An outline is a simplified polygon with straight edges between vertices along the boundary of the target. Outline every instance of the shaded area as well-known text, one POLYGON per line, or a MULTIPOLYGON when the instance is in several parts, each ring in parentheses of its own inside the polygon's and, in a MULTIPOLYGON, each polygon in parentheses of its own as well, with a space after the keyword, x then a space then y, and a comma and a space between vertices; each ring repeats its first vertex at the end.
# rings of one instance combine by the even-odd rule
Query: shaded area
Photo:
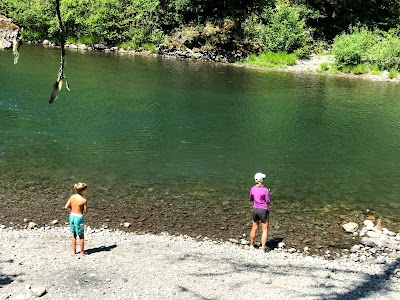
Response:
MULTIPOLYGON (((226 274, 230 278, 238 278, 242 272, 246 274, 245 279, 231 285, 230 288, 233 292, 235 288, 246 286, 252 287, 255 283, 249 273, 268 275, 272 276, 262 283, 266 289, 276 288, 270 285, 276 280, 279 281, 279 277, 295 276, 296 278, 303 277, 308 279, 311 278, 311 286, 305 286, 304 289, 312 288, 321 291, 314 294, 303 294, 290 286, 286 287, 286 291, 290 294, 296 293, 298 298, 328 299, 335 300, 362 299, 384 294, 391 289, 390 278, 396 273, 400 266, 400 260, 387 264, 381 272, 377 274, 372 274, 350 270, 342 270, 335 268, 317 268, 313 266, 307 267, 289 265, 280 265, 265 263, 260 263, 256 261, 253 263, 238 263, 223 259, 214 259, 196 253, 192 254, 187 254, 179 258, 178 261, 189 260, 202 264, 207 262, 212 265, 216 263, 226 267, 216 272, 214 267, 204 272, 194 272, 189 275, 197 277, 206 277, 223 279, 225 285, 229 284, 226 279, 226 274), (360 278, 365 278, 359 282, 349 281, 349 278, 343 278, 343 275, 360 278), (348 291, 341 293, 337 293, 337 289, 345 288, 348 291), (324 271, 318 274, 317 271, 324 271)), ((200 299, 213 299, 206 296, 198 294, 195 290, 180 284, 178 287, 182 293, 190 293, 200 299)))
POLYGON ((193 296, 198 299, 205 300, 215 300, 218 298, 212 298, 203 296, 196 292, 188 288, 181 285, 178 286, 178 287, 181 293, 191 294, 193 296))
POLYGON ((118 246, 114 244, 115 245, 106 246, 102 246, 89 249, 85 250, 85 253, 88 255, 100 252, 104 252, 110 251, 118 246))
MULTIPOLYGON (((3 274, 1 271, 0 273, 0 288, 1 288, 6 285, 8 285, 15 281, 16 279, 20 274, 3 274)), ((11 263, 15 262, 11 259, 7 260, 1 260, 0 263, 11 263)))
POLYGON ((372 275, 366 274, 365 281, 356 286, 351 290, 347 292, 327 298, 327 299, 338 300, 358 299, 362 299, 369 296, 380 293, 385 293, 389 287, 388 282, 390 279, 400 267, 400 260, 397 260, 385 266, 385 270, 380 274, 372 275))

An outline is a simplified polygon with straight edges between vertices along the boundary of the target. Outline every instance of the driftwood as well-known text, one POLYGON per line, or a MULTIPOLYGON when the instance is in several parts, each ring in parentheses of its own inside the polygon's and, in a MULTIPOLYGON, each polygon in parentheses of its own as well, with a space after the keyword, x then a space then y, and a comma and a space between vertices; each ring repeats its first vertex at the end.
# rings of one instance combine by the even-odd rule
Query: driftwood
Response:
POLYGON ((62 89, 63 81, 64 79, 66 84, 66 88, 69 92, 69 87, 67 79, 64 73, 65 63, 65 48, 64 33, 62 21, 61 17, 59 0, 55 0, 56 4, 56 11, 58 19, 60 36, 61 42, 61 60, 60 65, 61 63, 58 73, 57 80, 53 86, 53 90, 49 101, 50 104, 54 102, 57 98, 58 92, 62 89))

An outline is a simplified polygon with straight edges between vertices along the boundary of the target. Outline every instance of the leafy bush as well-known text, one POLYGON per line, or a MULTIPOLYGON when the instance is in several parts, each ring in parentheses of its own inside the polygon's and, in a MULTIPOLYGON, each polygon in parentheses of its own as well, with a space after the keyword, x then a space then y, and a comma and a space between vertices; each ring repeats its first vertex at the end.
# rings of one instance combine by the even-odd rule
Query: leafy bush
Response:
POLYGON ((365 27, 357 28, 359 27, 350 28, 351 32, 350 34, 344 33, 340 35, 335 38, 333 43, 332 52, 339 67, 346 65, 356 66, 357 65, 368 60, 366 54, 369 49, 376 43, 380 40, 379 35, 374 33, 370 31, 365 27))
POLYGON ((279 1, 278 5, 274 8, 266 6, 261 16, 255 15, 251 15, 242 25, 242 29, 246 37, 254 40, 260 45, 263 52, 276 52, 280 51, 290 53, 295 53, 298 57, 303 58, 309 55, 310 51, 310 43, 311 39, 309 35, 310 29, 307 27, 304 19, 300 17, 299 11, 298 7, 290 6, 284 1, 279 1))
POLYGON ((367 55, 371 63, 376 65, 382 70, 388 70, 392 69, 400 70, 400 38, 393 29, 387 33, 382 34, 384 35, 382 39, 379 43, 374 44, 369 50, 367 55))

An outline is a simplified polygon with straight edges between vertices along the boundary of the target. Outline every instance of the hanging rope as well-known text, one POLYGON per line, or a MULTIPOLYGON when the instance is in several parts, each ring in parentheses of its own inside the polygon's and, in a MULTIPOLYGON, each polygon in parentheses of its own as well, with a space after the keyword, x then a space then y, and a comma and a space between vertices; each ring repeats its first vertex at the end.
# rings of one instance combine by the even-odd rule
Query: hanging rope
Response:
POLYGON ((63 81, 64 79, 66 83, 66 88, 69 92, 69 87, 67 79, 64 73, 65 57, 65 48, 64 33, 62 21, 61 17, 59 0, 55 0, 56 4, 56 11, 58 19, 60 36, 61 42, 61 63, 60 68, 58 72, 57 80, 53 86, 53 91, 50 98, 49 102, 50 104, 54 102, 57 98, 58 92, 62 89, 63 81))

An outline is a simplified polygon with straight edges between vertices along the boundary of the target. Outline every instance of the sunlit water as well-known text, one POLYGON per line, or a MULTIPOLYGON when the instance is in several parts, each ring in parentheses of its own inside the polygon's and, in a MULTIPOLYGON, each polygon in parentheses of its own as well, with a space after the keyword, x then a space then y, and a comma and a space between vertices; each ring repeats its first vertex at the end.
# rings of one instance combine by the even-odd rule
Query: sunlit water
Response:
POLYGON ((66 72, 71 91, 63 89, 54 105, 48 104, 53 84, 57 77, 60 58, 60 49, 47 49, 41 46, 22 45, 18 64, 14 65, 11 52, 0 52, 0 167, 3 174, 31 177, 40 176, 59 181, 84 181, 98 185, 108 185, 130 183, 162 186, 183 194, 187 191, 213 189, 222 195, 229 194, 245 200, 255 173, 261 171, 267 174, 266 185, 272 187, 273 200, 288 199, 301 203, 300 207, 330 207, 341 204, 361 209, 369 208, 395 218, 400 215, 400 123, 399 85, 395 84, 342 78, 256 70, 224 65, 98 52, 79 52, 67 51, 66 72))

